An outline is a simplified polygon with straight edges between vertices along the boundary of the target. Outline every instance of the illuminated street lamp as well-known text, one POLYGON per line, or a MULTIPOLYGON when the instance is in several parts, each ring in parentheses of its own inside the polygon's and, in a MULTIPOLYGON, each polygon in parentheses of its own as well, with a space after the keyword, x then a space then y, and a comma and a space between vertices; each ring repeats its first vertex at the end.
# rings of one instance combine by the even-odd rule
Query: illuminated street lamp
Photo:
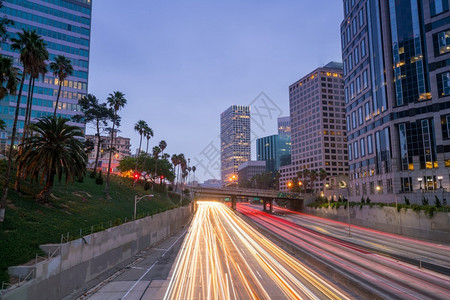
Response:
POLYGON ((442 189, 442 184, 443 176, 438 176, 437 179, 438 179, 440 183, 440 187, 438 187, 442 189))
POLYGON ((380 186, 376 186, 377 193, 379 194, 381 189, 381 187, 380 186))
POLYGON ((420 187, 420 190, 422 190, 422 188, 421 184, 423 180, 422 176, 421 178, 420 176, 418 179, 420 187))
POLYGON ((289 189, 292 188, 292 182, 288 182, 287 185, 287 186, 289 189))

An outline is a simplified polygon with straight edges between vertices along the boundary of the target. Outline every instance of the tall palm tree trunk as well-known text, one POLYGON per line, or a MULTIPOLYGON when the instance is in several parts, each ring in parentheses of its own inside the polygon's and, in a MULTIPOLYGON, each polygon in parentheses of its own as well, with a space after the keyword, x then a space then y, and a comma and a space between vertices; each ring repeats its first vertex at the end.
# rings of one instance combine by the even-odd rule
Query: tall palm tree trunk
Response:
POLYGON ((56 103, 54 111, 54 117, 56 117, 57 107, 58 109, 58 104, 60 96, 62 84, 62 82, 60 79, 59 86, 57 97, 56 102, 56 103))
POLYGON ((138 155, 136 160, 135 171, 136 172, 137 170, 139 158, 141 149, 142 139, 142 132, 140 135, 140 142, 138 150, 138 155))
POLYGON ((108 167, 105 185, 105 191, 107 198, 110 198, 109 191, 109 181, 111 164, 112 156, 112 152, 113 142, 114 132, 117 114, 116 110, 114 113, 113 128, 112 126, 111 136, 110 149, 109 158, 108 167))
POLYGON ((143 170, 145 167, 146 162, 148 155, 148 149, 149 143, 149 139, 147 139, 146 151, 146 155, 144 159, 143 166, 143 170))
MULTIPOLYGON (((30 110, 29 108, 28 115, 28 121, 27 125, 29 125, 31 122, 31 116, 33 104, 34 91, 35 83, 36 78, 33 78, 31 93, 30 110)), ((29 137, 31 133, 31 131, 29 130, 27 130, 27 136, 25 137, 29 137)))
POLYGON ((100 133, 100 126, 99 122, 101 122, 97 119, 96 123, 97 133, 98 141, 97 145, 96 156, 94 168, 94 175, 96 172, 98 167, 98 163, 100 151, 101 140, 100 133))
POLYGON ((37 202, 40 203, 45 203, 49 197, 51 193, 51 192, 54 182, 55 173, 56 173, 54 168, 50 168, 48 173, 47 176, 46 183, 43 189, 36 197, 37 202))
MULTIPOLYGON (((27 132, 28 132, 27 128, 29 121, 29 117, 28 117, 31 104, 30 97, 31 99, 32 80, 32 76, 30 76, 29 81, 28 89, 27 102, 25 113, 25 117, 23 130, 22 135, 21 142, 18 146, 18 154, 21 155, 23 150, 24 145, 26 138, 27 132)), ((16 172, 16 178, 14 188, 14 189, 18 194, 20 191, 21 173, 22 173, 19 167, 17 167, 16 172)))
POLYGON ((8 188, 10 179, 12 163, 13 149, 13 145, 14 145, 17 128, 17 124, 19 112, 21 96, 25 78, 25 74, 23 74, 19 90, 17 101, 15 114, 12 133, 10 147, 8 157, 8 164, 5 176, 3 191, 3 194, 0 200, 0 222, 4 222, 5 210, 7 202, 8 188))
POLYGON ((155 158, 155 180, 156 182, 157 173, 157 169, 158 159, 158 155, 156 155, 155 158))

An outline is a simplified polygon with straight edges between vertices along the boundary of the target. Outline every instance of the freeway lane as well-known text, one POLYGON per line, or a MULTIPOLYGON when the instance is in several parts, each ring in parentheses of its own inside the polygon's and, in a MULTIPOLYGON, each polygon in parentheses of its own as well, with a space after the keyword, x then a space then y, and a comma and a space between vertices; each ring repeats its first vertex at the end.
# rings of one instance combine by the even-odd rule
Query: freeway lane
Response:
MULTIPOLYGON (((237 209, 265 228, 314 256, 330 264, 337 270, 356 281, 367 285, 375 292, 384 298, 413 299, 448 299, 450 294, 450 278, 446 276, 419 269, 414 266, 399 262, 374 253, 354 244, 319 233, 279 217, 264 212, 249 205, 240 204, 237 209)), ((311 218, 309 226, 316 226, 316 230, 323 229, 324 220, 313 225, 311 218)), ((371 238, 378 233, 371 231, 371 238)), ((390 235, 391 243, 395 244, 390 235)), ((359 231, 360 236, 365 234, 359 231)), ((384 235, 380 234, 379 239, 384 235)), ((424 242, 417 242, 423 245, 424 242)))
MULTIPOLYGON (((353 225, 351 238, 348 237, 348 224, 332 220, 309 215, 279 207, 275 207, 277 212, 283 214, 282 218, 296 224, 314 231, 359 245, 367 249, 393 257, 407 261, 415 261, 417 266, 420 260, 424 265, 427 263, 436 268, 442 269, 437 271, 450 276, 450 246, 448 245, 429 242, 383 232, 353 225)), ((251 206, 259 210, 261 209, 257 206, 251 206)))
POLYGON ((164 299, 336 299, 348 299, 349 296, 308 269, 302 264, 270 241, 237 216, 224 204, 216 202, 198 202, 198 209, 177 258, 172 277, 164 299))

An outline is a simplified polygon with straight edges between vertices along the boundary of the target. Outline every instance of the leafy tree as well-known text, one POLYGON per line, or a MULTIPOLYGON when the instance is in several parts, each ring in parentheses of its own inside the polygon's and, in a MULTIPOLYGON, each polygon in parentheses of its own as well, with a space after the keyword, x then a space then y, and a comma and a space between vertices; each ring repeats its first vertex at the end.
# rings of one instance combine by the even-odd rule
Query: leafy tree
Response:
MULTIPOLYGON (((173 172, 173 168, 170 162, 166 160, 158 160, 158 169, 159 175, 164 176, 167 180, 172 181, 174 180, 175 176, 173 172)), ((133 171, 134 169, 137 158, 135 157, 124 157, 119 163, 118 169, 123 172, 133 171)), ((153 170, 156 162, 154 157, 149 156, 146 160, 146 164, 142 166, 143 170, 147 171, 149 174, 148 170, 153 170)), ((145 152, 142 156, 148 156, 145 152)))
POLYGON ((66 183, 85 175, 87 156, 83 148, 83 143, 77 138, 84 137, 79 127, 68 125, 68 119, 51 117, 41 118, 37 123, 29 125, 32 129, 37 134, 30 138, 21 155, 18 156, 18 167, 23 170, 26 177, 31 177, 31 179, 41 179, 41 183, 45 181, 43 189, 36 197, 37 202, 46 203, 53 187, 55 174, 60 182, 64 174, 66 183))
POLYGON ((135 124, 134 129, 136 131, 140 134, 140 141, 139 145, 137 158, 135 167, 135 171, 137 171, 139 158, 141 150, 142 140, 145 130, 148 126, 146 122, 144 120, 140 120, 135 124))
POLYGON ((96 131, 96 135, 98 139, 96 146, 96 155, 94 167, 94 174, 96 173, 98 166, 98 162, 100 153, 101 139, 101 134, 108 124, 108 121, 113 119, 114 113, 112 109, 107 107, 106 103, 99 103, 99 100, 92 94, 88 94, 80 99, 78 102, 81 108, 83 115, 76 115, 71 118, 76 122, 92 123, 96 131))
POLYGON ((6 122, 5 124, 4 120, 0 119, 0 130, 5 130, 6 128, 6 122))
POLYGON ((109 105, 113 110, 114 114, 113 115, 113 126, 111 132, 111 143, 110 143, 108 168, 107 173, 105 187, 105 192, 108 198, 109 198, 109 180, 111 165, 113 146, 114 135, 114 131, 116 123, 118 117, 117 112, 126 105, 127 101, 124 94, 123 93, 118 91, 114 91, 113 93, 109 94, 107 101, 109 105))
POLYGON ((49 66, 54 75, 58 77, 59 85, 57 97, 54 111, 54 115, 56 118, 56 114, 61 91, 61 88, 64 81, 67 77, 73 74, 73 67, 70 59, 62 55, 58 55, 55 57, 55 61, 50 63, 49 66))

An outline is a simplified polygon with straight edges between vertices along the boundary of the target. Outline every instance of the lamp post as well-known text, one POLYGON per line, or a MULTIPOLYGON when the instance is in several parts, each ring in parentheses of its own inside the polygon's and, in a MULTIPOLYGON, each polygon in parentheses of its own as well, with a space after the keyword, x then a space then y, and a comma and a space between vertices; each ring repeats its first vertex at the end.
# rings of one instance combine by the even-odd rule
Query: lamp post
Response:
POLYGON ((348 183, 348 179, 344 180, 342 180, 338 182, 340 190, 345 188, 347 192, 347 207, 348 225, 348 234, 350 238, 351 236, 351 232, 350 213, 350 188, 348 183))
POLYGON ((153 195, 145 195, 141 197, 139 197, 136 195, 135 194, 134 205, 134 220, 136 220, 136 207, 137 203, 139 203, 141 199, 146 198, 144 197, 148 197, 151 198, 155 196, 153 195))
POLYGON ((423 180, 422 176, 421 178, 420 176, 418 179, 420 187, 419 189, 422 190, 422 188, 421 184, 423 180))
POLYGON ((438 176, 437 179, 439 180, 440 184, 439 188, 442 189, 442 184, 443 176, 438 176))
POLYGON ((330 199, 329 199, 328 195, 325 194, 327 194, 326 191, 329 187, 329 185, 327 182, 324 186, 324 190, 323 193, 326 198, 328 202, 328 204, 330 203, 330 199))

